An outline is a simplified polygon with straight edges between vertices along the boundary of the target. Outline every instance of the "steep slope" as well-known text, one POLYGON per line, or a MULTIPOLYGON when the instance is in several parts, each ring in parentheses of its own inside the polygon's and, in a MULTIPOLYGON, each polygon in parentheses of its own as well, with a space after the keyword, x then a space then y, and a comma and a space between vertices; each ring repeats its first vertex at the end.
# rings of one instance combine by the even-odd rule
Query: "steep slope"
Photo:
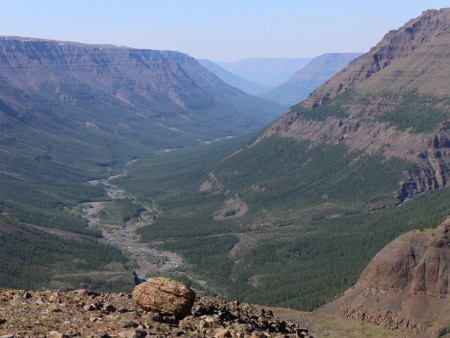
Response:
POLYGON ((399 237, 382 249, 372 260, 361 275, 357 284, 346 292, 344 296, 322 308, 320 312, 329 313, 339 313, 344 316, 390 326, 395 329, 407 328, 413 330, 417 329, 426 330, 429 336, 437 334, 437 330, 447 325, 450 321, 450 296, 448 283, 450 278, 449 264, 450 258, 450 219, 448 219, 437 228, 410 232, 399 237))
POLYGON ((220 66, 233 73, 243 78, 272 87, 280 85, 288 79, 292 74, 305 65, 312 59, 309 58, 253 58, 249 59, 245 59, 234 62, 215 62, 220 66))
MULTIPOLYGON (((297 105, 258 135, 216 163, 206 162, 202 172, 181 175, 176 179, 190 189, 186 192, 160 177, 148 182, 130 177, 129 189, 134 190, 146 184, 148 195, 154 194, 165 212, 153 225, 142 229, 141 234, 148 241, 168 241, 161 247, 181 254, 202 277, 228 297, 259 303, 307 309, 312 309, 328 301, 354 283, 372 257, 388 243, 403 232, 440 223, 449 213, 449 128, 450 68, 448 64, 450 8, 437 11, 431 10, 397 30, 391 32, 367 54, 357 59, 322 85, 305 101, 297 105), (162 181, 170 193, 165 193, 157 181, 162 181), (210 262, 202 259, 205 252, 210 253, 210 262)), ((155 173, 156 164, 140 170, 155 173)), ((182 169, 188 171, 188 161, 182 169)))
POLYGON ((271 87, 253 81, 247 80, 232 73, 223 68, 217 64, 209 60, 203 59, 199 59, 198 62, 204 67, 213 73, 226 83, 230 85, 240 89, 250 94, 258 95, 267 91, 271 89, 271 87))
POLYGON ((272 100, 288 106, 291 106, 306 99, 310 93, 328 79, 349 64, 354 59, 361 55, 361 53, 332 53, 319 56, 315 58, 306 65, 297 71, 283 84, 258 96, 272 100))
POLYGON ((448 64, 450 39, 450 9, 427 11, 420 17, 409 22, 399 30, 388 33, 379 44, 328 81, 303 102, 294 107, 268 129, 260 139, 276 134, 310 142, 317 144, 324 142, 328 144, 343 143, 351 149, 367 154, 371 154, 382 151, 388 159, 392 157, 404 158, 418 165, 418 169, 406 174, 398 194, 403 199, 414 194, 447 185, 450 159, 449 155, 450 137, 448 124, 450 113, 450 93, 449 88, 450 68, 448 64))

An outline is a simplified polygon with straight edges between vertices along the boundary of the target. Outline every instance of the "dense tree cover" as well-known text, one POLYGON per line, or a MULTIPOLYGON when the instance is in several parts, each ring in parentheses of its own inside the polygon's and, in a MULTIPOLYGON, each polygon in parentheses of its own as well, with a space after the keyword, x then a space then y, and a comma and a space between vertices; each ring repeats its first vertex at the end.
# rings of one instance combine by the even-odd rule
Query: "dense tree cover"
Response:
POLYGON ((355 282, 372 257, 388 243, 404 231, 437 225, 450 214, 450 189, 431 192, 398 206, 370 213, 362 213, 318 220, 311 223, 312 228, 292 227, 267 230, 261 234, 257 245, 243 250, 239 257, 239 261, 231 272, 231 276, 246 281, 255 276, 259 276, 258 287, 251 287, 243 281, 241 289, 230 288, 232 296, 253 302, 261 301, 261 290, 271 290, 264 294, 267 303, 310 310, 330 300, 355 282))
POLYGON ((78 215, 68 213, 70 207, 82 202, 108 199, 101 186, 95 186, 82 183, 87 179, 93 177, 94 173, 81 170, 77 171, 71 168, 55 164, 48 160, 22 159, 5 156, 6 163, 0 164, 4 171, 0 173, 0 210, 9 214, 21 221, 43 226, 56 228, 86 234, 101 235, 98 231, 87 229, 87 222, 78 215), (14 163, 8 163, 9 159, 14 163), (15 168, 14 172, 9 168, 15 168))
POLYGON ((384 161, 382 153, 361 156, 361 152, 348 152, 348 148, 342 143, 335 146, 320 145, 310 149, 308 142, 298 142, 291 139, 273 136, 223 162, 213 170, 220 182, 244 199, 249 206, 249 218, 252 214, 252 210, 258 211, 262 208, 275 215, 279 219, 298 210, 325 203, 341 208, 357 204, 367 207, 378 206, 385 203, 390 204, 395 203, 393 191, 400 180, 404 170, 408 170, 412 166, 405 161, 395 158, 384 161), (263 192, 255 191, 255 187, 263 188, 263 192))
POLYGON ((403 96, 401 104, 397 108, 392 111, 382 115, 377 119, 381 122, 388 122, 396 127, 400 130, 409 130, 414 133, 428 133, 436 130, 441 122, 447 121, 450 116, 450 112, 447 110, 442 108, 444 101, 447 106, 450 102, 450 98, 443 99, 441 98, 437 98, 429 94, 425 95, 421 94, 416 90, 403 96))
MULTIPOLYGON (((205 291, 231 299, 310 310, 331 299, 353 283, 374 254, 399 234, 410 229, 435 225, 449 214, 449 188, 429 193, 398 206, 395 191, 405 171, 416 171, 417 167, 399 158, 385 159, 382 151, 369 155, 358 152, 350 152, 344 144, 312 146, 308 143, 273 136, 230 157, 243 143, 248 147, 255 139, 255 135, 202 147, 146 156, 130 169, 130 175, 117 179, 117 184, 133 195, 134 199, 114 200, 99 216, 105 221, 113 219, 120 225, 143 211, 142 205, 153 205, 158 211, 155 222, 139 230, 142 241, 157 241, 160 249, 174 251, 184 258, 183 268, 187 273, 209 281, 205 291), (226 211, 224 220, 215 220, 214 215, 231 196, 237 196, 248 206, 248 211, 242 218, 234 218, 236 211, 226 211), (209 179, 213 190, 201 191, 200 185, 209 179), (216 181, 211 181, 210 173, 214 174, 216 181)), ((96 158, 96 151, 85 155, 83 146, 72 150, 75 159, 86 159, 77 166, 57 143, 46 145, 48 151, 35 153, 31 150, 19 147, 14 135, 6 133, 0 137, 1 149, 20 149, 16 152, 3 151, 0 166, 0 212, 11 216, 6 220, 20 231, 0 235, 0 257, 5 260, 0 275, 0 284, 16 287, 38 288, 49 283, 56 274, 61 274, 60 281, 68 284, 100 286, 105 280, 93 275, 63 276, 69 271, 95 271, 114 261, 129 264, 117 249, 100 245, 92 238, 77 242, 62 239, 25 227, 22 223, 31 223, 88 235, 101 235, 88 227, 86 221, 68 211, 77 203, 107 199, 102 187, 89 185, 85 181, 110 175, 106 169, 124 157, 124 148, 114 140, 103 139, 113 151, 117 146, 118 156, 107 154, 96 158), (27 284, 17 284, 18 278, 27 284)), ((331 115, 344 116, 341 97, 325 105, 318 107, 314 119, 324 119, 331 115)), ((94 103, 91 97, 82 95, 84 88, 76 88, 81 101, 79 109, 94 103)), ((31 122, 34 116, 21 112, 19 118, 31 122)), ((104 288, 118 290, 117 283, 105 283, 104 288)), ((186 280, 186 274, 171 272, 186 280)), ((388 120, 400 127, 403 122, 388 120)), ((37 137, 36 142, 43 144, 44 140, 37 137)), ((1 131, 8 128, 0 122, 1 131)), ((301 118, 312 118, 307 113, 301 118)))
MULTIPOLYGON (((85 237, 81 239, 68 240, 31 228, 3 216, 0 221, 10 224, 10 230, 5 233, 0 232, 0 256, 2 260, 0 267, 0 285, 20 289, 45 289, 55 280, 64 281, 73 287, 78 285, 71 277, 59 278, 54 275, 88 273, 97 270, 102 270, 107 263, 116 262, 129 266, 131 262, 122 253, 119 249, 112 246, 99 243, 96 239, 85 237)), ((112 284, 103 286, 101 290, 110 291, 121 286, 112 284)), ((89 278, 78 277, 79 282, 91 286, 89 278)), ((129 280, 132 281, 131 271, 129 280)))
POLYGON ((141 229, 142 239, 146 241, 165 241, 159 248, 174 251, 183 256, 185 264, 191 274, 210 281, 209 290, 229 299, 310 310, 328 301, 354 283, 370 259, 385 245, 401 233, 413 229, 437 225, 449 212, 450 189, 444 189, 419 196, 399 206, 394 194, 404 170, 418 170, 415 166, 399 158, 384 159, 382 152, 368 156, 349 152, 345 145, 309 147, 309 143, 273 137, 227 159, 227 151, 218 145, 214 148, 205 148, 202 153, 179 151, 143 161, 133 168, 131 175, 122 179, 120 184, 144 199, 151 199, 161 210, 153 224, 141 229), (218 221, 213 219, 214 212, 221 208, 224 199, 235 194, 248 205, 249 210, 245 217, 218 221), (202 192, 198 187, 209 178, 210 171, 214 173, 222 188, 202 192), (272 223, 270 228, 249 225, 272 223), (239 247, 231 257, 230 250, 236 243, 239 247))
POLYGON ((229 280, 229 272, 234 264, 233 260, 224 254, 231 250, 235 244, 239 242, 238 237, 231 235, 217 236, 205 236, 189 239, 188 241, 184 240, 176 241, 168 241, 160 246, 162 249, 178 252, 184 256, 189 257, 189 261, 194 263, 197 270, 207 272, 205 277, 216 285, 221 286, 226 285, 229 280))
POLYGON ((104 209, 100 211, 99 216, 103 223, 107 224, 118 225, 122 225, 132 219, 139 217, 139 214, 146 210, 139 203, 128 198, 120 199, 113 200, 105 204, 104 209))

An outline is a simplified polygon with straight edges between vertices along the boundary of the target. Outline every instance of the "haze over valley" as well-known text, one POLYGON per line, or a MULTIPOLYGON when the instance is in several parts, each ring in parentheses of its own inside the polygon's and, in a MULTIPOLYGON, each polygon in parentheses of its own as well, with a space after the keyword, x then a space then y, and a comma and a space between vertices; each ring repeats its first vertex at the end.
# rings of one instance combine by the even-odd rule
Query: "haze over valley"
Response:
POLYGON ((127 47, 117 44, 76 42, 43 37, 0 36, 0 317, 0 337, 57 336, 259 336, 393 336, 442 337, 450 332, 450 64, 450 8, 430 9, 396 27, 391 27, 366 51, 356 40, 354 48, 299 55, 243 57, 238 61, 218 61, 221 57, 194 57, 183 51, 127 47), (179 313, 167 312, 183 298, 191 304, 179 313))

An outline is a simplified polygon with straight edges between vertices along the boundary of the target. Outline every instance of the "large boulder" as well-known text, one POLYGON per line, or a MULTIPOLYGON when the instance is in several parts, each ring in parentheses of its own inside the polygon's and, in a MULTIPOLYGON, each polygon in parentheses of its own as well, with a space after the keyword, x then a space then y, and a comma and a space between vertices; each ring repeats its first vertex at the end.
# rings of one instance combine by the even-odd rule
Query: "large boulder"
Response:
POLYGON ((174 316, 178 319, 181 319, 190 314, 196 296, 194 291, 191 290, 183 284, 174 280, 162 277, 150 278, 146 282, 136 286, 132 293, 133 298, 144 310, 149 311, 156 312, 164 316, 174 316))

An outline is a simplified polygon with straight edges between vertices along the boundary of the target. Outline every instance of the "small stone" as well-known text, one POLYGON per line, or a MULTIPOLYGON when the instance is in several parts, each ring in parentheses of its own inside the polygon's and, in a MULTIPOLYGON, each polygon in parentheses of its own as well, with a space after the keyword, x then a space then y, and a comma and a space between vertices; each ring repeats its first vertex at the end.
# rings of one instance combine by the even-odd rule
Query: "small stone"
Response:
POLYGON ((47 334, 47 337, 50 338, 63 338, 64 336, 64 335, 57 331, 52 331, 47 334))
POLYGON ((118 321, 116 325, 119 327, 123 328, 127 328, 135 326, 134 325, 134 323, 126 319, 120 319, 122 320, 118 321))
POLYGON ((185 319, 179 321, 179 327, 183 329, 184 330, 191 330, 193 329, 193 325, 192 324, 189 320, 185 319))
POLYGON ((205 327, 210 328, 216 328, 220 326, 216 319, 210 316, 209 316, 204 319, 205 325, 205 327))
POLYGON ((158 313, 150 312, 143 315, 142 314, 142 318, 146 321, 161 322, 162 320, 162 318, 160 314, 158 313))
POLYGON ((17 294, 13 296, 12 303, 15 305, 21 305, 26 304, 26 301, 25 300, 21 295, 17 294))
POLYGON ((147 333, 145 331, 141 330, 130 330, 126 331, 123 331, 118 334, 119 337, 124 338, 142 338, 146 337, 147 333))
POLYGON ((110 313, 108 312, 112 312, 116 311, 116 309, 112 304, 106 303, 105 305, 104 303, 103 309, 104 311, 110 313))
POLYGON ((26 299, 28 299, 32 297, 32 296, 30 292, 27 292, 22 296, 26 299))
POLYGON ((53 305, 51 306, 50 306, 46 309, 50 312, 62 312, 62 311, 57 305, 53 305))
POLYGON ((214 338, 221 338, 230 337, 232 336, 230 332, 229 328, 225 328, 223 329, 219 329, 214 332, 214 338))
POLYGON ((93 304, 90 304, 83 306, 83 310, 88 311, 92 311, 96 309, 95 305, 93 304))
POLYGON ((93 322, 98 320, 99 318, 99 316, 95 314, 92 314, 91 316, 90 314, 89 321, 93 322))
POLYGON ((90 336, 92 337, 90 338, 110 338, 110 337, 106 332, 102 331, 98 331, 96 332, 90 336))
POLYGON ((85 297, 89 295, 87 290, 85 289, 78 289, 80 290, 76 290, 75 293, 80 297, 85 297))
POLYGON ((7 335, 0 336, 0 338, 14 338, 14 334, 5 334, 7 335))
POLYGON ((49 302, 54 303, 60 303, 61 301, 60 296, 58 292, 53 292, 50 296, 49 298, 49 302))

